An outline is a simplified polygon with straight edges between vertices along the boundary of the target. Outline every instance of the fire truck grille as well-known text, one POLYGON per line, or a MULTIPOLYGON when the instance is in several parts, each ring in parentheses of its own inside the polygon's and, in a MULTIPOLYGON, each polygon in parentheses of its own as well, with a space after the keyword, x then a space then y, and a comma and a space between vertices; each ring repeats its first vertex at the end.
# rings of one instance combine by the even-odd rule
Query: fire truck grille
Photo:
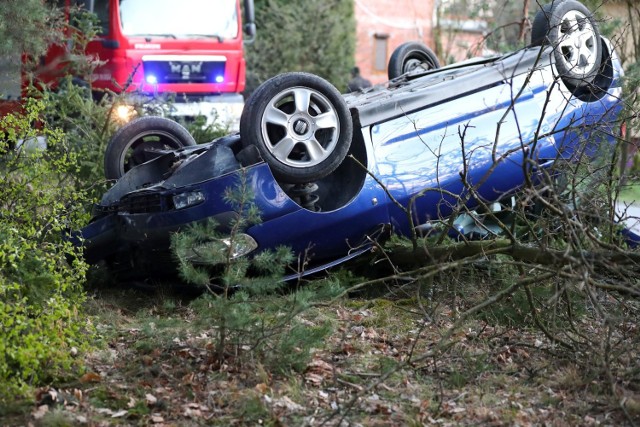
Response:
POLYGON ((154 82, 159 84, 174 83, 222 83, 224 80, 225 67, 226 63, 223 61, 166 61, 154 60, 152 61, 144 61, 143 65, 144 67, 145 80, 149 83, 154 82))

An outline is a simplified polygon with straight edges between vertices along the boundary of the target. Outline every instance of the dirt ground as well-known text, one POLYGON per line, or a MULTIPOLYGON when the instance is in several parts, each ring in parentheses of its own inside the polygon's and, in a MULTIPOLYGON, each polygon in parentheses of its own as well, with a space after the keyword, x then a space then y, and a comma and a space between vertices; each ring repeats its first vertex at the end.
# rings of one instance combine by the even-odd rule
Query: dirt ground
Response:
MULTIPOLYGON (((222 363, 214 356, 213 341, 217 327, 192 328, 196 314, 187 300, 170 295, 121 289, 92 297, 89 310, 101 340, 96 350, 84 356, 87 370, 65 383, 55 383, 38 391, 35 402, 9 412, 2 424, 44 426, 82 425, 93 426, 134 425, 173 426, 210 425, 296 425, 321 426, 432 425, 445 426, 472 425, 618 426, 640 424, 640 384, 630 384, 624 372, 609 372, 610 379, 598 368, 599 358, 583 354, 575 358, 528 324, 516 326, 500 319, 517 316, 511 312, 516 306, 495 309, 490 319, 483 315, 469 320, 452 333, 447 347, 440 347, 462 307, 454 300, 425 302, 411 298, 351 297, 307 310, 302 316, 307 325, 329 322, 333 329, 321 348, 316 348, 301 370, 278 371, 252 358, 247 348, 242 358, 231 355, 222 363)), ((639 333, 631 324, 629 334, 639 333)), ((598 325, 585 325, 597 332, 598 325)))

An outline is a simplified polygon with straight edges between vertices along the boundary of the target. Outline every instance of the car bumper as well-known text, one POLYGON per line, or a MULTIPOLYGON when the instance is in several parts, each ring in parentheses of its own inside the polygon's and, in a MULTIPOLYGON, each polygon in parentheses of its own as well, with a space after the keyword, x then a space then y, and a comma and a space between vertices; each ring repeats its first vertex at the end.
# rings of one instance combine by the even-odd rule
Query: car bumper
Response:
POLYGON ((235 132, 239 130, 240 115, 244 106, 244 100, 241 94, 224 94, 215 96, 208 96, 196 101, 183 100, 177 99, 169 108, 168 116, 184 119, 190 121, 202 116, 206 119, 206 125, 215 125, 227 128, 231 132, 235 132))

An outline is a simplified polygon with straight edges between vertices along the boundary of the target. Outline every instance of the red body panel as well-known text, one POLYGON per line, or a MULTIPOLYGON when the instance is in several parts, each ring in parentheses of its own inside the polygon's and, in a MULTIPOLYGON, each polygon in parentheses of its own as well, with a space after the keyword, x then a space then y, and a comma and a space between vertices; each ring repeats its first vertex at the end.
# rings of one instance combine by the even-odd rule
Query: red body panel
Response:
MULTIPOLYGON (((172 38, 153 36, 128 36, 123 33, 120 17, 119 0, 110 0, 108 32, 89 43, 86 50, 87 54, 106 62, 101 66, 97 67, 90 79, 93 88, 99 90, 107 89, 118 93, 124 90, 151 94, 160 93, 170 93, 194 95, 213 95, 225 93, 241 93, 245 87, 245 62, 243 48, 241 13, 239 3, 236 2, 237 23, 238 32, 236 38, 228 39, 181 37, 172 38), (149 85, 145 80, 148 65, 142 59, 149 56, 172 58, 175 65, 184 61, 196 67, 208 58, 220 58, 224 64, 224 73, 221 77, 222 82, 209 81, 203 82, 190 81, 186 78, 179 78, 175 81, 149 85)), ((39 76, 42 81, 55 84, 56 77, 62 74, 66 51, 65 46, 52 46, 41 62, 42 67, 39 76)), ((66 5, 70 7, 71 0, 67 0, 66 5)), ((193 14, 203 13, 194 9, 193 14)))

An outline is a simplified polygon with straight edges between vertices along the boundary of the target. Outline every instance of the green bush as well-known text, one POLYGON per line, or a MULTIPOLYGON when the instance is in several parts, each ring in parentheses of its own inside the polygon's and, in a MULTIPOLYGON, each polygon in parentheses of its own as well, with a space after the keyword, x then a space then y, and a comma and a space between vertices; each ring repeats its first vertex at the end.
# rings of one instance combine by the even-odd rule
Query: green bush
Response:
POLYGON ((61 41, 64 36, 62 29, 64 15, 52 6, 41 0, 3 0, 0 4, 0 49, 0 56, 15 55, 19 57, 21 53, 37 56, 44 54, 49 43, 53 41, 61 41))
POLYGON ((325 78, 341 90, 345 89, 350 76, 349 72, 354 65, 355 45, 355 21, 353 0, 256 0, 255 4, 258 32, 255 42, 247 47, 247 91, 250 92, 267 79, 283 72, 294 71, 303 71, 313 73, 325 78))
POLYGON ((87 217, 79 206, 84 196, 70 184, 72 175, 77 172, 77 160, 60 131, 45 129, 34 130, 31 125, 41 114, 45 104, 40 101, 31 101, 27 106, 25 115, 9 115, 0 119, 0 247, 0 401, 26 395, 31 386, 37 386, 66 373, 78 362, 73 354, 86 347, 91 336, 87 322, 82 316, 81 305, 84 299, 83 285, 86 266, 79 258, 78 249, 64 237, 67 230, 76 228, 87 217), (46 136, 48 149, 33 148, 36 135, 46 136))

